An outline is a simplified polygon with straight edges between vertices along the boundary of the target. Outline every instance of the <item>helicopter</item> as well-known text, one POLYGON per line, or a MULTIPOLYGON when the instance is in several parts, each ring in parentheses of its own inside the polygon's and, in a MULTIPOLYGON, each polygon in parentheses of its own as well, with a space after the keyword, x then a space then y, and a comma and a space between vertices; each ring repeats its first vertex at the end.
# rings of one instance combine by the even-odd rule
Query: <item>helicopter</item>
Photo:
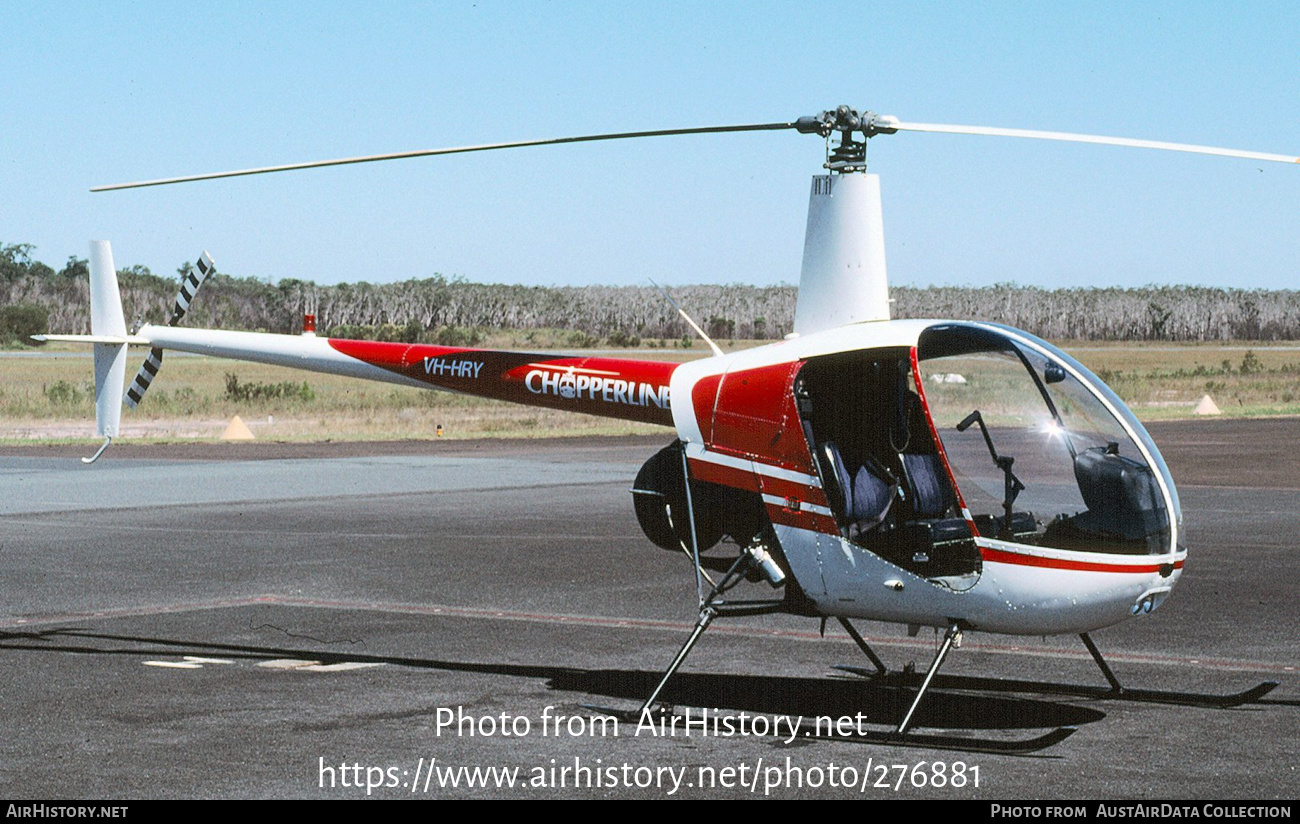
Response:
POLYGON ((1038 684, 1039 690, 1103 698, 1228 707, 1257 699, 1278 685, 1271 681, 1228 695, 1133 689, 1121 684, 1089 633, 1158 609, 1178 582, 1188 558, 1176 485, 1151 436, 1113 390, 1069 354, 1032 334, 988 321, 891 319, 879 176, 866 172, 867 141, 903 131, 1047 139, 1299 163, 1295 156, 1082 134, 910 122, 842 106, 793 121, 577 136, 365 156, 101 186, 106 191, 368 162, 596 141, 754 131, 794 131, 826 140, 825 173, 812 177, 801 277, 792 333, 775 343, 725 354, 674 301, 673 305, 711 348, 711 356, 685 363, 327 338, 307 322, 300 336, 180 327, 194 295, 216 267, 206 251, 185 273, 168 323, 127 330, 109 243, 91 242, 92 334, 42 336, 94 345, 98 450, 86 463, 97 460, 118 434, 122 407, 140 404, 169 350, 244 360, 673 427, 676 438, 644 463, 631 489, 637 521, 652 544, 691 559, 698 613, 691 634, 638 710, 592 709, 636 719, 661 706, 665 688, 715 619, 781 613, 840 623, 872 667, 842 667, 853 676, 881 680, 902 678, 916 690, 894 729, 854 735, 856 741, 998 752, 1029 752, 1053 745, 1074 732, 1068 726, 1028 740, 1006 741, 912 732, 916 714, 949 654, 971 631, 1015 635, 1078 635, 1108 686, 1038 684), (872 620, 943 631, 942 641, 918 685, 910 672, 891 672, 852 622, 872 620), (150 346, 150 354, 122 396, 130 345, 150 346), (745 582, 766 589, 760 597, 732 597, 745 582))

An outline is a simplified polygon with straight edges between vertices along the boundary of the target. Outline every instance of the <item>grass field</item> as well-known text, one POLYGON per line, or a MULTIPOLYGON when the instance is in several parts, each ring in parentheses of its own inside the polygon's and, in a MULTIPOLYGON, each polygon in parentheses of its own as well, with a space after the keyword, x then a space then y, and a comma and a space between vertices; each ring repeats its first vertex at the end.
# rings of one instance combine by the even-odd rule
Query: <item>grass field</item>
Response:
MULTIPOLYGON (((664 428, 290 370, 282 368, 169 353, 158 378, 138 410, 123 412, 122 437, 135 440, 217 439, 233 416, 240 415, 259 439, 295 441, 433 438, 440 424, 446 438, 555 436, 665 432, 664 428), (261 387, 261 396, 239 401, 227 389, 230 374, 244 389, 261 387)), ((1245 343, 1217 344, 1065 343, 1063 347, 1108 382, 1143 419, 1186 418, 1202 395, 1210 394, 1226 416, 1300 415, 1300 345, 1245 343)), ((92 361, 83 350, 53 346, 0 352, 0 443, 94 440, 92 361)), ((707 353, 677 348, 627 350, 626 357, 681 361, 707 353)), ((131 376, 146 353, 133 350, 128 372, 131 376)))
POLYGON ((1082 342, 1072 345, 1067 342, 1062 346, 1110 385, 1143 420, 1187 417, 1198 400, 1208 393, 1226 416, 1300 415, 1300 344, 1289 342, 1270 343, 1248 342, 1203 344, 1113 343, 1082 342))

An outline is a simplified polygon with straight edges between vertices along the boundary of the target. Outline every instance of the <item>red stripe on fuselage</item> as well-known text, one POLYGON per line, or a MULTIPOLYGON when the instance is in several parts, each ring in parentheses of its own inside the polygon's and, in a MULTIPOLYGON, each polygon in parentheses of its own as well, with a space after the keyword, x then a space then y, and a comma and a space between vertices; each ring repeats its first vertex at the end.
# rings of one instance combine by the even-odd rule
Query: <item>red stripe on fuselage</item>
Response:
POLYGON ((834 535, 840 531, 833 518, 804 509, 805 505, 828 506, 823 489, 808 484, 770 476, 739 468, 696 458, 688 458, 692 478, 742 490, 780 497, 787 502, 783 505, 765 503, 772 523, 834 535))
POLYGON ((690 458, 689 463, 692 476, 700 480, 744 490, 795 499, 826 507, 825 494, 820 488, 809 483, 791 480, 764 474, 762 464, 754 464, 754 470, 743 469, 696 458, 690 458))
MULTIPOLYGON (((1078 571, 1130 573, 1147 573, 1158 572, 1165 564, 1142 564, 1132 565, 1070 560, 1015 553, 981 546, 980 551, 982 559, 987 562, 999 563, 1078 571)), ((1173 563, 1173 569, 1182 569, 1186 561, 1180 560, 1173 563)))
POLYGON ((692 477, 699 480, 752 492, 759 492, 758 480, 754 472, 694 458, 687 458, 692 477))
POLYGON ((431 386, 462 393, 522 404, 672 426, 673 421, 668 386, 677 363, 641 360, 526 353, 398 343, 329 339, 330 346, 345 355, 431 386))

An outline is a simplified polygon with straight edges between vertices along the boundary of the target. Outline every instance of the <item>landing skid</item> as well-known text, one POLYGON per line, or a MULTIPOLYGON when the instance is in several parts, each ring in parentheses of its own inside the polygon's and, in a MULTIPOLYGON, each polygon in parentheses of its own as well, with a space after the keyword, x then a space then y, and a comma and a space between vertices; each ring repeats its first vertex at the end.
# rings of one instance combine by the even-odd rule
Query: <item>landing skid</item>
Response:
MULTIPOLYGON (((819 734, 815 727, 805 724, 798 729, 796 737, 806 739, 988 753, 1019 754, 1033 753, 1058 743, 1073 734, 1075 727, 1062 727, 1030 739, 1006 740, 936 734, 917 734, 910 731, 914 716, 949 651, 960 644, 962 630, 955 623, 947 632, 943 643, 898 727, 892 732, 855 730, 852 735, 819 734)), ((783 608, 780 601, 728 601, 721 596, 744 577, 754 561, 749 554, 743 554, 701 600, 698 619, 691 633, 653 690, 637 710, 626 710, 584 704, 584 709, 631 723, 640 723, 647 713, 674 712, 660 697, 669 681, 682 665, 702 635, 716 619, 777 612, 783 608)), ((884 665, 850 625, 844 622, 859 644, 884 673, 884 665)))
MULTIPOLYGON (((799 729, 796 737, 808 740, 818 740, 1012 755, 1033 753, 1062 742, 1076 731, 1075 727, 1060 727, 1030 739, 1011 740, 938 734, 919 734, 911 732, 912 720, 925 695, 937 681, 937 673, 949 651, 960 642, 962 631, 954 624, 945 636, 943 643, 897 728, 892 731, 864 731, 859 728, 849 735, 821 733, 813 726, 805 723, 799 729)), ((748 604, 727 603, 716 599, 718 587, 706 600, 694 629, 651 694, 637 710, 626 710, 583 704, 585 709, 630 723, 640 723, 647 713, 674 713, 674 709, 658 700, 669 680, 680 667, 695 644, 714 619, 729 614, 754 614, 748 604)), ((871 672, 861 671, 871 677, 888 678, 882 662, 872 656, 881 669, 871 672)), ((740 561, 723 581, 740 572, 740 561)), ((866 647, 866 642, 857 637, 860 645, 866 647)))
POLYGON ((1058 744, 1076 732, 1076 727, 1059 727, 1039 736, 1027 739, 1009 740, 946 735, 887 732, 857 734, 846 736, 832 736, 807 734, 807 739, 857 743, 997 754, 1021 755, 1034 753, 1058 744))
MULTIPOLYGON (((1080 633, 1080 637, 1110 686, 1106 687, 1021 680, 963 676, 938 676, 933 679, 934 684, 945 688, 984 691, 1020 692, 1067 695, 1090 698, 1215 708, 1231 708, 1257 701, 1280 684, 1275 681, 1265 681, 1249 689, 1229 694, 1216 694, 1127 688, 1122 685, 1088 634, 1080 633)), ((841 619, 854 642, 870 659, 874 668, 839 665, 834 668, 840 671, 866 678, 883 685, 906 686, 916 683, 914 673, 889 672, 878 657, 849 623, 841 619)))
MULTIPOLYGON (((1077 731, 1075 727, 1060 727, 1038 736, 1026 739, 1009 740, 966 736, 887 731, 859 731, 845 735, 820 733, 814 725, 804 722, 797 730, 797 739, 806 740, 945 750, 967 752, 1012 755, 1028 755, 1056 745, 1077 731)), ((625 710, 583 703, 583 708, 597 714, 615 718, 624 723, 635 723, 641 720, 643 710, 625 710)), ((673 708, 668 708, 665 714, 683 716, 673 708)), ((656 715, 656 724, 661 719, 656 715)))
MULTIPOLYGON (((984 677, 958 676, 937 676, 934 686, 944 689, 998 692, 1034 693, 1075 696, 1089 698, 1214 708, 1232 708, 1257 701, 1277 686, 1279 682, 1265 681, 1250 689, 1228 694, 1215 694, 1124 688, 1117 690, 1107 687, 984 677)), ((833 669, 872 680, 876 684, 888 686, 913 686, 918 679, 914 674, 896 672, 881 674, 871 668, 837 664, 833 669)))

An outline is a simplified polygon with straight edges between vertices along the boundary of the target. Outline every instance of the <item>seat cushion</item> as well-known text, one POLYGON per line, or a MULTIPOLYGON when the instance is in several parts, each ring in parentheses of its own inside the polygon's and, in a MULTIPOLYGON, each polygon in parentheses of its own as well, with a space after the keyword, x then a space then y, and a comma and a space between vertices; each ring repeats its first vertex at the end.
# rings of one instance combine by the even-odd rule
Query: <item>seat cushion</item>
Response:
POLYGON ((940 457, 935 453, 922 454, 912 453, 902 453, 900 455, 906 479, 914 517, 919 518, 940 518, 955 504, 955 496, 940 457))

